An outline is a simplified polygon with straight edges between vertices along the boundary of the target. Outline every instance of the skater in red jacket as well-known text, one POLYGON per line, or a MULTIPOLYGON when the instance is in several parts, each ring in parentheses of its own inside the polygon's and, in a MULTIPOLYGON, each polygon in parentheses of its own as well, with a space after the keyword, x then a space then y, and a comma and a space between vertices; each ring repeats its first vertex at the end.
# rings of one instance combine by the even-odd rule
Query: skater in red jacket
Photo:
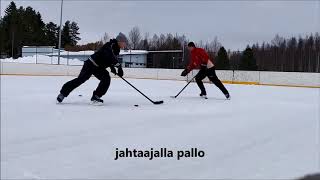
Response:
POLYGON ((188 44, 188 49, 191 53, 190 62, 188 66, 186 68, 181 74, 181 76, 185 76, 191 71, 194 69, 200 69, 200 70, 196 76, 196 82, 199 87, 201 91, 200 96, 206 98, 207 93, 206 92, 205 88, 202 81, 205 77, 208 77, 210 81, 216 85, 224 94, 227 99, 230 99, 230 95, 228 91, 216 75, 215 71, 215 67, 211 60, 210 60, 208 55, 204 49, 195 47, 195 43, 191 42, 189 43, 188 44))

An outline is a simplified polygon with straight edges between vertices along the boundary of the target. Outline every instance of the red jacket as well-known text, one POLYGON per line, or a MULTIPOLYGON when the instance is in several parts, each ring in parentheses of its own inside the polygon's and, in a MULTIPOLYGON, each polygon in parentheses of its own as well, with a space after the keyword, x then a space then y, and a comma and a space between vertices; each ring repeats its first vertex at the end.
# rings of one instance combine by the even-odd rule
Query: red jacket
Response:
POLYGON ((209 56, 204 49, 200 48, 194 48, 191 52, 190 61, 189 65, 187 67, 188 70, 190 71, 194 69, 199 69, 201 65, 207 66, 208 60, 209 60, 209 56))

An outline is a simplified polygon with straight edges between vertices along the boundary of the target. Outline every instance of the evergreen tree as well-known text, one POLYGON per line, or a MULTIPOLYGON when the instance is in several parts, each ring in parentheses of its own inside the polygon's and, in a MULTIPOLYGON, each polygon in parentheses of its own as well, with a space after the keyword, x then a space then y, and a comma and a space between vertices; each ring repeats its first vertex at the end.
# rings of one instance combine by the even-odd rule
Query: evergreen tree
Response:
POLYGON ((217 69, 222 69, 226 70, 230 68, 229 58, 226 50, 223 46, 219 49, 218 53, 218 57, 217 55, 215 64, 217 69))
POLYGON ((22 26, 20 30, 19 35, 21 36, 22 44, 23 45, 32 45, 36 46, 38 45, 42 45, 46 43, 45 34, 45 24, 42 20, 42 18, 39 12, 36 12, 33 8, 29 7, 25 9, 22 8, 24 7, 20 7, 19 12, 21 20, 22 26))
POLYGON ((76 43, 80 40, 82 39, 77 35, 81 34, 79 32, 79 28, 76 22, 72 22, 70 26, 71 45, 74 46, 78 44, 76 43))
POLYGON ((45 30, 46 40, 46 44, 50 46, 55 46, 57 49, 58 45, 58 30, 59 30, 57 25, 55 23, 51 22, 50 21, 47 25, 46 23, 45 30))
POLYGON ((256 60, 253 54, 253 52, 251 48, 249 47, 247 47, 243 53, 241 58, 240 60, 239 69, 242 70, 257 70, 256 60))
POLYGON ((14 2, 11 2, 5 11, 5 14, 1 22, 1 47, 0 45, 1 52, 7 54, 16 58, 21 55, 22 46, 27 45, 45 45, 46 42, 45 25, 39 12, 37 12, 32 8, 28 6, 25 10, 21 5, 18 10, 14 2))
POLYGON ((15 3, 13 2, 11 2, 5 11, 5 14, 2 20, 2 26, 3 38, 1 38, 1 47, 3 47, 3 50, 0 51, 3 52, 7 54, 11 57, 15 53, 17 49, 14 37, 16 33, 17 29, 18 19, 17 20, 18 15, 18 11, 15 3))
POLYGON ((61 47, 72 46, 71 32, 70 25, 71 27, 70 22, 71 21, 66 21, 62 29, 61 36, 61 47))

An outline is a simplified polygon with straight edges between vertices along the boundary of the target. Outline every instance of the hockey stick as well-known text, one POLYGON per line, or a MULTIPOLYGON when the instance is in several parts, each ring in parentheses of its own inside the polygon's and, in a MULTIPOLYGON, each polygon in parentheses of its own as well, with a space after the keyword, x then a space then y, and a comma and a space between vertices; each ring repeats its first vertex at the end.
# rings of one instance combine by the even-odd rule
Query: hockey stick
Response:
POLYGON ((196 76, 194 76, 183 88, 176 96, 171 96, 169 97, 176 98, 177 98, 184 89, 193 81, 193 78, 194 80, 196 76))
POLYGON ((163 103, 162 99, 161 101, 154 101, 152 100, 139 90, 129 82, 125 79, 124 78, 119 76, 119 77, 127 83, 137 91, 151 102, 154 104, 163 104, 163 103))

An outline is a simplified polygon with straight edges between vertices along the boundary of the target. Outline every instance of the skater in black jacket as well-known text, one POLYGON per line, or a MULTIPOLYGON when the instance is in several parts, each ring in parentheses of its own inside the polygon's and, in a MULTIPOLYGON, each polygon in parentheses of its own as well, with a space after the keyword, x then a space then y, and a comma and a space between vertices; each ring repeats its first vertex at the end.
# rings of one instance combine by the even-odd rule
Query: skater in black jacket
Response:
POLYGON ((103 100, 101 98, 107 91, 109 87, 111 79, 109 73, 106 68, 110 67, 112 73, 116 74, 121 77, 123 76, 123 71, 121 65, 118 61, 117 57, 119 54, 121 49, 125 48, 127 41, 126 36, 120 32, 116 39, 112 39, 101 47, 100 49, 93 54, 85 61, 80 73, 78 77, 72 80, 67 82, 63 85, 59 95, 58 94, 57 100, 60 104, 64 98, 68 96, 74 89, 78 87, 86 81, 93 75, 101 81, 98 86, 92 95, 91 100, 94 103, 103 103, 103 100), (117 67, 118 71, 114 68, 117 67))

